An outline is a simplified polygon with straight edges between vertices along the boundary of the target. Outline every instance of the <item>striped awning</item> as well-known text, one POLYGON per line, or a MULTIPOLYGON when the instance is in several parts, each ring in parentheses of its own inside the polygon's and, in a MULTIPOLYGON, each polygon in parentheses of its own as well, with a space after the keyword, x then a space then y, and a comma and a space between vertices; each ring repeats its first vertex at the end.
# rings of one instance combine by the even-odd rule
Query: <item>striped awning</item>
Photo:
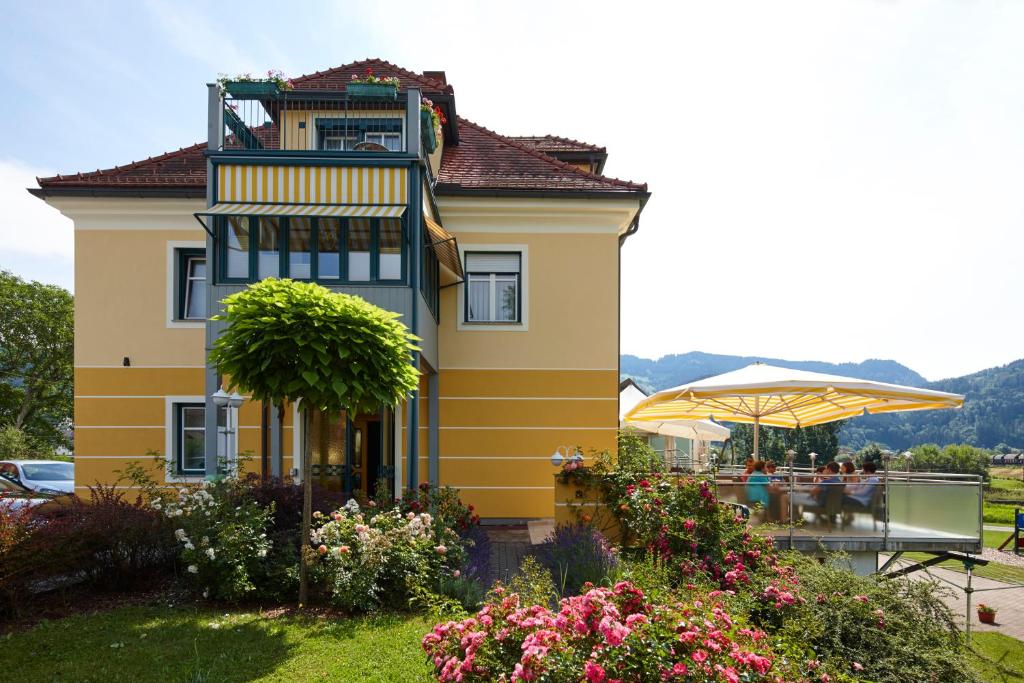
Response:
POLYGON ((393 218, 402 216, 407 206, 402 205, 323 205, 301 204, 265 204, 243 203, 221 203, 202 211, 196 212, 196 215, 254 215, 346 217, 372 217, 393 218))
POLYGON ((423 219, 429 243, 441 264, 460 278, 464 277, 462 265, 456 238, 442 226, 425 215, 423 219))

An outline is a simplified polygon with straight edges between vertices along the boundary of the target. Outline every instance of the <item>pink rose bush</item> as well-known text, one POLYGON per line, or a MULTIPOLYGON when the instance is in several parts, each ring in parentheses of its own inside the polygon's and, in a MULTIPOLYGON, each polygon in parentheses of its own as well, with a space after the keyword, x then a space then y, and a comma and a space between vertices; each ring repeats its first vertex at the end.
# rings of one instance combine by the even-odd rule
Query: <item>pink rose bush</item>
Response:
POLYGON ((707 596, 684 603, 657 604, 647 599, 642 591, 626 581, 609 588, 592 588, 584 594, 560 600, 557 612, 540 605, 522 606, 517 595, 497 591, 497 596, 472 618, 439 624, 423 638, 422 645, 439 681, 479 682, 488 681, 586 681, 590 683, 608 683, 632 681, 720 681, 730 682, 804 680, 804 674, 773 652, 767 634, 730 616, 723 601, 707 596))

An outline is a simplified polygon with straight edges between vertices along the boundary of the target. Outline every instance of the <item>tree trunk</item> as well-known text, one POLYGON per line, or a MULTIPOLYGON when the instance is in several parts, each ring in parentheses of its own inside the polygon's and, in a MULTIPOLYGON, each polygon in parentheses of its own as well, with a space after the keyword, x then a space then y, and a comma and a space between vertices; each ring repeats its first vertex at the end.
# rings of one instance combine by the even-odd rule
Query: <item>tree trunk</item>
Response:
POLYGON ((303 406, 302 410, 304 427, 302 461, 303 497, 302 520, 300 536, 299 608, 304 607, 308 600, 308 570, 313 554, 310 542, 312 497, 312 480, 311 469, 312 441, 310 431, 312 420, 308 407, 303 406))

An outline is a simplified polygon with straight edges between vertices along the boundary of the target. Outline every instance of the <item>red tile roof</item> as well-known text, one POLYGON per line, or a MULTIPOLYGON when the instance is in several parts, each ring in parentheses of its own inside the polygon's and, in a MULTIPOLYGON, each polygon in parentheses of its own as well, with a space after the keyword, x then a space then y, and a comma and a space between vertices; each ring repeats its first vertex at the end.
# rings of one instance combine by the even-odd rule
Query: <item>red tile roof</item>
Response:
MULTIPOLYGON (((607 177, 587 172, 544 153, 547 148, 553 153, 575 151, 604 153, 604 148, 556 136, 505 137, 460 117, 458 121, 459 144, 445 146, 435 188, 438 194, 473 193, 574 193, 610 195, 646 194, 646 185, 607 177)), ((205 142, 169 153, 109 169, 37 179, 42 190, 35 193, 45 194, 49 191, 84 192, 102 192, 175 193, 201 197, 206 191, 205 142)), ((369 65, 379 75, 396 75, 405 87, 420 87, 427 93, 452 93, 451 86, 406 70, 379 59, 370 59, 293 79, 296 89, 343 89, 353 74, 362 74, 369 65)), ((276 127, 254 131, 271 147, 275 146, 276 127)))
POLYGON ((561 152, 606 153, 606 148, 588 143, 568 138, 548 134, 540 136, 509 136, 512 140, 546 153, 561 152))
POLYGON ((502 136, 468 120, 459 117, 459 145, 445 146, 435 189, 438 194, 465 192, 573 192, 611 194, 646 194, 646 184, 620 180, 587 172, 567 163, 560 161, 513 138, 502 136))

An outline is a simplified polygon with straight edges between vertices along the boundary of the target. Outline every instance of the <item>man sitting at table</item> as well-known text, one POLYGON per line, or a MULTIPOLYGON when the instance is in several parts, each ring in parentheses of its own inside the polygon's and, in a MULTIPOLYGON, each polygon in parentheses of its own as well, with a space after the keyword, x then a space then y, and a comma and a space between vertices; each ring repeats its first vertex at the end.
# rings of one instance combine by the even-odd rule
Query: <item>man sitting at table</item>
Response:
POLYGON ((877 466, 875 462, 867 461, 862 466, 862 476, 859 483, 847 485, 844 492, 843 504, 847 507, 866 509, 871 508, 875 492, 876 486, 880 484, 880 479, 877 475, 877 466))
POLYGON ((840 466, 837 462, 833 461, 827 464, 820 480, 817 484, 806 491, 797 491, 793 493, 792 500, 795 505, 823 507, 825 504, 829 487, 844 485, 839 474, 840 466))

